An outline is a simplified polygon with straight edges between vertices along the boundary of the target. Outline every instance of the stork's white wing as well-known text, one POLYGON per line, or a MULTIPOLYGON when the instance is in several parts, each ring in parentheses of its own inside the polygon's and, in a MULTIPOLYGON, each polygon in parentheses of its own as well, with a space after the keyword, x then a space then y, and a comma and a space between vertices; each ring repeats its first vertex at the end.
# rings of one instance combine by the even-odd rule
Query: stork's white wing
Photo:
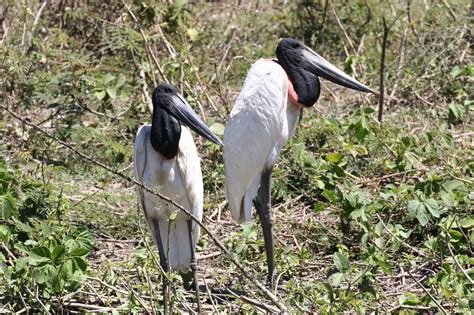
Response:
MULTIPOLYGON (((143 182, 146 165, 147 153, 147 148, 146 141, 149 141, 149 135, 151 127, 148 125, 142 125, 138 130, 134 145, 134 178, 140 182, 143 182)), ((141 205, 145 209, 143 189, 137 185, 135 189, 141 205)))
POLYGON ((285 115, 288 101, 288 80, 286 74, 278 63, 268 60, 258 60, 250 69, 239 96, 236 101, 226 125, 224 135, 224 154, 226 195, 233 218, 239 223, 251 220, 252 201, 257 195, 263 169, 270 167, 274 164, 281 148, 282 133, 288 135, 287 123, 285 115))
POLYGON ((187 209, 200 219, 202 218, 203 198, 203 187, 202 174, 200 164, 200 159, 197 153, 197 150, 191 134, 188 128, 182 126, 181 136, 179 144, 179 152, 176 157, 180 173, 185 186, 185 190, 189 200, 192 209, 187 209))
MULTIPOLYGON (((202 220, 203 206, 203 187, 202 174, 200 164, 200 159, 197 153, 197 150, 191 134, 187 127, 182 126, 181 132, 181 136, 179 144, 179 152, 177 156, 177 161, 182 179, 184 183, 186 193, 189 201, 190 209, 187 209, 200 220, 202 220)), ((193 221, 193 237, 194 245, 198 242, 200 227, 193 221)))

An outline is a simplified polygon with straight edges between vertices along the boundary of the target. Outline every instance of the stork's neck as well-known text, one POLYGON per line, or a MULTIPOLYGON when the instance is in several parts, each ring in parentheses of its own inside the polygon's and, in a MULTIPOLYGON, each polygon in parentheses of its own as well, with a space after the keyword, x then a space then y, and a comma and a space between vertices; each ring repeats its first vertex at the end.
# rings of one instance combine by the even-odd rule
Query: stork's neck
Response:
POLYGON ((175 157, 177 154, 181 132, 181 126, 178 120, 167 112, 166 110, 162 109, 158 106, 154 106, 153 112, 152 123, 150 138, 151 143, 154 149, 160 153, 166 158, 170 159, 175 157))
POLYGON ((300 107, 304 107, 304 105, 299 102, 299 98, 298 94, 295 89, 292 82, 290 77, 288 73, 282 65, 275 59, 264 59, 270 61, 275 62, 280 65, 287 75, 288 83, 288 96, 291 103, 296 106, 300 107))
POLYGON ((290 85, 289 83, 289 95, 291 100, 295 105, 299 105, 307 107, 310 107, 314 105, 319 97, 320 93, 320 85, 318 77, 305 69, 302 65, 303 61, 299 59, 282 59, 277 61, 287 74, 290 85))

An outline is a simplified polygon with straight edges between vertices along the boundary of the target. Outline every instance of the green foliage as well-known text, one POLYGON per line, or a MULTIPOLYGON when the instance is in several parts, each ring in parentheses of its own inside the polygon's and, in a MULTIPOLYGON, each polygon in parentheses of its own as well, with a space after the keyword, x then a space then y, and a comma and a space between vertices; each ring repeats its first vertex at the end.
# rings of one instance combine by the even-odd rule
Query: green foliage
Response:
MULTIPOLYGON (((146 96, 164 78, 176 85, 217 135, 222 136, 226 120, 251 64, 259 58, 274 58, 275 43, 283 36, 299 38, 340 68, 377 90, 380 64, 382 19, 390 26, 385 67, 385 107, 383 124, 376 121, 377 98, 337 88, 321 78, 321 96, 314 110, 306 109, 292 141, 284 147, 273 173, 272 187, 278 298, 294 313, 337 313, 412 312, 438 312, 434 298, 450 313, 468 313, 474 306, 472 289, 474 233, 472 210, 474 161, 472 157, 473 68, 468 17, 471 1, 415 1, 391 4, 373 0, 339 1, 256 2, 126 1, 138 20, 137 24, 120 1, 111 3, 74 1, 49 2, 39 15, 40 1, 18 2, 8 0, 0 15, 4 31, 0 44, 1 60, 0 101, 22 116, 103 163, 132 175, 132 143, 139 126, 150 121, 146 96)), ((133 187, 86 161, 2 112, 0 118, 0 297, 1 311, 64 312, 98 311, 83 305, 106 307, 103 312, 154 313, 161 312, 161 279, 156 251, 142 217, 137 216, 133 187)), ((205 222, 257 281, 265 282, 266 270, 263 239, 257 222, 240 226, 233 224, 224 201, 224 169, 220 147, 195 137, 203 167, 205 222)), ((227 288, 271 305, 217 249, 208 236, 202 234, 198 243, 199 271, 211 293, 205 303, 224 313, 253 312, 257 309, 230 294, 227 288)), ((168 275, 174 283, 171 299, 177 312, 188 312, 193 297, 182 286, 184 278, 173 272, 168 275)))
POLYGON ((18 192, 14 195, 4 190, 0 196, 2 204, 2 214, 0 222, 0 241, 7 254, 0 256, 0 276, 2 283, 0 290, 2 303, 7 303, 14 309, 20 307, 23 298, 30 301, 33 308, 41 307, 33 294, 27 295, 27 289, 35 285, 41 293, 40 299, 48 299, 77 291, 86 279, 87 265, 86 257, 90 252, 94 243, 94 238, 90 231, 84 228, 63 226, 56 219, 62 215, 58 210, 63 202, 61 196, 54 198, 49 192, 49 187, 34 182, 30 182, 13 171, 6 168, 4 161, 0 160, 0 171, 3 184, 8 190, 18 192))

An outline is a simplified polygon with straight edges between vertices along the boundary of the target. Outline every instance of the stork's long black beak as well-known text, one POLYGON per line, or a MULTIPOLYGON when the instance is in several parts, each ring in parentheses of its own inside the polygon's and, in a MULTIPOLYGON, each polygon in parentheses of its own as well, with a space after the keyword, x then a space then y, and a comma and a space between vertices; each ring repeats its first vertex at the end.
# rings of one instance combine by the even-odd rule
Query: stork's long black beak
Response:
POLYGON ((195 112, 181 95, 178 93, 171 97, 172 103, 170 110, 178 119, 181 122, 206 139, 215 143, 221 146, 225 146, 222 142, 210 129, 201 119, 195 112))
POLYGON ((338 69, 333 65, 308 47, 307 46, 303 48, 303 56, 308 62, 308 70, 318 76, 326 79, 332 82, 345 87, 364 92, 377 93, 371 89, 348 75, 342 71, 338 69))

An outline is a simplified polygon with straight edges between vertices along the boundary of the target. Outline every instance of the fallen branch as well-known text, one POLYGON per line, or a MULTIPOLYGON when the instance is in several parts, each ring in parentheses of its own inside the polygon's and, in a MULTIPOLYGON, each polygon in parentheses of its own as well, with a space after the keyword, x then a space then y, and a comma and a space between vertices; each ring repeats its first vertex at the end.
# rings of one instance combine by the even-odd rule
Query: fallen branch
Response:
POLYGON ((382 18, 383 22, 383 31, 382 52, 381 56, 380 75, 379 100, 378 113, 378 120, 381 124, 383 116, 384 96, 384 76, 385 58, 387 41, 389 28, 387 26, 386 22, 385 17, 382 18))
POLYGON ((474 282, 467 272, 463 269, 461 265, 455 256, 452 250, 451 246, 448 241, 447 245, 449 251, 455 263, 460 270, 469 281, 472 284, 470 285, 474 285, 474 282))
POLYGON ((436 305, 440 311, 444 314, 447 314, 447 312, 443 307, 429 291, 424 287, 422 283, 417 280, 411 273, 409 270, 408 273, 410 276, 422 289, 431 299, 436 305))
POLYGON ((423 171, 423 169, 412 169, 414 170, 409 170, 393 173, 381 176, 382 177, 377 177, 369 179, 363 180, 356 183, 358 184, 364 184, 377 181, 381 181, 392 177, 396 177, 402 175, 408 174, 409 173, 423 171))

